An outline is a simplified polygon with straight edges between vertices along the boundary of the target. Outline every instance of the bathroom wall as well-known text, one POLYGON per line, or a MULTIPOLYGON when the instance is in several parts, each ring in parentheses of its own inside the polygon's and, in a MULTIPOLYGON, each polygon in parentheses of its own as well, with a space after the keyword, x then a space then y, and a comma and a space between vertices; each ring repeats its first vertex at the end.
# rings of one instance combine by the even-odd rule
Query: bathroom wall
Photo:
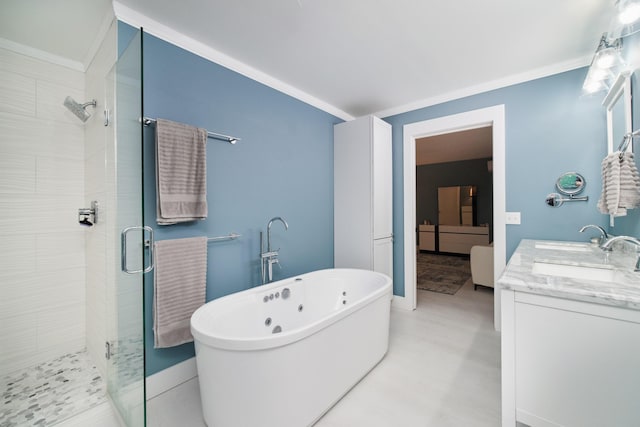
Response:
POLYGON ((0 375, 82 349, 85 345, 85 229, 77 224, 77 209, 85 205, 84 162, 85 152, 83 123, 61 105, 68 94, 80 103, 85 101, 84 73, 0 48, 0 242, 0 344, 0 375))
MULTIPOLYGON (((241 141, 234 145, 212 139, 207 143, 207 176, 209 215, 206 220, 181 225, 161 226, 156 225, 155 188, 154 128, 146 128, 144 134, 144 204, 145 224, 155 227, 157 240, 196 236, 219 236, 235 232, 242 235, 238 240, 210 243, 208 251, 207 300, 260 285, 259 232, 264 231, 270 218, 281 215, 290 224, 287 232, 279 222, 272 227, 272 243, 280 252, 281 269, 276 268, 274 274, 277 279, 333 266, 333 127, 340 119, 152 36, 144 34, 144 115, 153 118, 165 118, 206 128, 211 131, 240 137, 241 141)), ((168 349, 153 350, 152 317, 153 278, 149 273, 145 278, 146 354, 146 374, 150 375, 195 355, 192 343, 168 349)), ((122 24, 121 35, 131 30, 122 24)))
POLYGON ((85 231, 86 259, 86 309, 87 349, 94 362, 102 374, 106 375, 105 342, 107 338, 107 308, 108 288, 107 272, 113 265, 107 263, 107 252, 113 245, 107 245, 108 241, 113 239, 113 202, 108 196, 113 193, 108 186, 113 180, 115 169, 114 163, 107 160, 107 155, 114 143, 113 126, 104 127, 103 112, 106 106, 113 111, 113 96, 110 72, 116 60, 116 21, 114 20, 101 45, 86 72, 86 99, 96 99, 98 104, 92 117, 85 123, 85 192, 83 206, 89 207, 94 199, 98 204, 98 222, 85 231))
POLYGON ((585 240, 589 237, 577 232, 581 226, 590 223, 605 226, 608 218, 597 211, 596 204, 600 194, 600 163, 606 152, 606 126, 605 113, 601 104, 602 96, 584 97, 581 90, 587 68, 574 70, 385 118, 393 127, 394 209, 394 295, 404 295, 404 264, 398 261, 404 258, 403 213, 403 154, 402 139, 403 125, 481 108, 504 104, 506 124, 506 211, 521 212, 522 225, 507 225, 506 234, 507 260, 511 255, 522 238, 571 240, 585 240), (590 197, 588 202, 567 203, 556 209, 548 207, 544 202, 547 194, 555 191, 555 181, 563 172, 576 171, 582 174, 587 182, 584 194, 590 197))
POLYGON ((492 175, 487 166, 488 158, 424 165, 417 166, 416 171, 416 223, 420 224, 427 220, 434 224, 438 224, 438 187, 473 185, 477 187, 476 206, 476 216, 477 224, 489 223, 490 236, 493 228, 492 209, 492 175))
MULTIPOLYGON (((207 286, 208 300, 259 284, 258 235, 272 216, 284 216, 291 226, 286 233, 276 224, 273 235, 276 247, 280 247, 282 270, 276 270, 276 279, 333 265, 332 220, 333 200, 332 132, 339 119, 152 36, 144 35, 144 115, 180 121, 243 138, 236 146, 210 139, 207 147, 208 163, 209 217, 206 221, 163 227, 155 224, 155 202, 153 128, 144 130, 144 201, 145 223, 156 229, 158 239, 198 236, 217 236, 235 232, 242 234, 239 240, 209 244, 207 286)), ((600 190, 600 161, 606 154, 605 116, 600 96, 584 97, 581 90, 587 68, 583 68, 384 118, 393 126, 394 198, 394 294, 403 295, 403 257, 402 125, 504 103, 506 114, 506 210, 522 213, 522 225, 507 225, 507 254, 508 258, 522 238, 584 240, 588 237, 577 232, 586 223, 606 225, 607 217, 597 212, 596 205, 600 190), (568 203, 557 209, 547 207, 543 200, 554 188, 555 180, 565 171, 578 171, 586 177, 588 202, 568 203)), ((193 356, 193 344, 154 351, 151 324, 153 282, 150 274, 145 276, 146 356, 146 374, 150 375, 193 356)), ((121 25, 120 33, 126 32, 126 25, 121 25)))

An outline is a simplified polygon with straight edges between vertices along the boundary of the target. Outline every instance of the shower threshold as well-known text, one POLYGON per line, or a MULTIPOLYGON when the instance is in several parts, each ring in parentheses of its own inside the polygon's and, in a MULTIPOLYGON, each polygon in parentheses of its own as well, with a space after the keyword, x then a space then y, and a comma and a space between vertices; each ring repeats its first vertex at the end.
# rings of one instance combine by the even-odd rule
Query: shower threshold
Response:
POLYGON ((86 351, 82 351, 65 355, 56 359, 14 372, 0 378, 0 389, 2 393, 0 404, 0 427, 34 426, 41 427, 54 425, 106 402, 106 385, 86 351))

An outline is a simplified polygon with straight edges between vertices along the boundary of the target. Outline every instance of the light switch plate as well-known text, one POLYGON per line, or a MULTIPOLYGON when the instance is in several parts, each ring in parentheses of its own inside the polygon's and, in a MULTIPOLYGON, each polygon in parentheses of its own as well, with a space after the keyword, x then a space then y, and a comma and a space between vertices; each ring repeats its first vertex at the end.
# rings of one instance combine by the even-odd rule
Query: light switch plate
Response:
POLYGON ((519 212, 506 212, 506 216, 505 218, 506 224, 514 224, 518 225, 521 224, 521 213, 519 212))

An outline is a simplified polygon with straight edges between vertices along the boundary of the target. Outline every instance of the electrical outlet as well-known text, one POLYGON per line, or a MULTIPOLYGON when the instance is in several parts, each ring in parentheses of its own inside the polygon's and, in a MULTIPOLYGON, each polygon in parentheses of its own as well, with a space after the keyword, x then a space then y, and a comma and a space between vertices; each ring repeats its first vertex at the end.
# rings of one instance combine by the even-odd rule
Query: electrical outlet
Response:
POLYGON ((514 224, 518 225, 521 224, 521 213, 519 212, 506 212, 505 220, 506 224, 514 224))

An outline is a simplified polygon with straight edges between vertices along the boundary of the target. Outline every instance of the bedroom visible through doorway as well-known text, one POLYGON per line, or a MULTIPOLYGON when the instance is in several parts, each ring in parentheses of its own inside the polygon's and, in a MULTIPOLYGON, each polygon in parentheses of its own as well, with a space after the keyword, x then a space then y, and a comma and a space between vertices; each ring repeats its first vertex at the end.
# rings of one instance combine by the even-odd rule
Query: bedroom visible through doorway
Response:
POLYGON ((416 282, 418 291, 427 291, 454 295, 471 277, 469 253, 473 245, 489 244, 493 227, 492 125, 453 132, 448 132, 416 139, 416 221, 418 228, 416 239, 418 243, 416 258, 416 282))

